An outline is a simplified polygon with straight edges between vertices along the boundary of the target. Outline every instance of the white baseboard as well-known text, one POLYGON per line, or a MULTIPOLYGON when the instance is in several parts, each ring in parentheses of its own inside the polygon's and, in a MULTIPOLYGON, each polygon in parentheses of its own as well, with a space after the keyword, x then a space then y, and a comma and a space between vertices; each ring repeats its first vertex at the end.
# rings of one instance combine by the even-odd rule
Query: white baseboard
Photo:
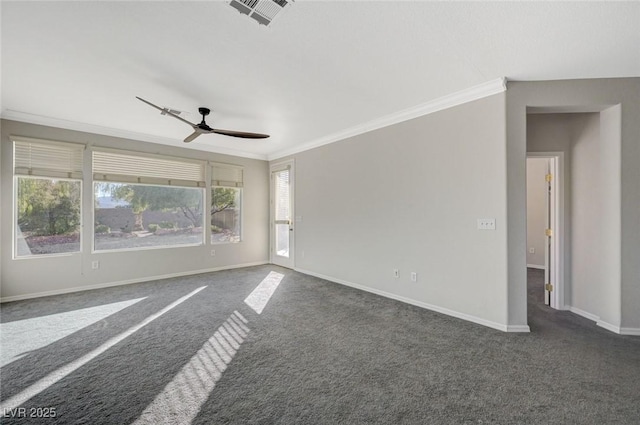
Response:
POLYGON ((539 269, 544 270, 547 268, 543 265, 527 264, 527 268, 539 269))
POLYGON ((103 283, 99 284, 48 291, 22 295, 6 297, 0 298, 0 303, 16 301, 70 293, 111 287, 162 279, 186 276, 198 274, 240 268, 268 264, 268 261, 255 262, 233 265, 175 273, 138 278, 120 281, 103 283))
POLYGON ((507 325, 506 330, 506 332, 523 332, 527 333, 531 331, 528 325, 507 325))
POLYGON ((572 306, 567 306, 569 311, 585 318, 592 321, 597 322, 599 321, 599 316, 596 315, 572 306))
POLYGON ((596 323, 597 326, 601 327, 617 334, 621 334, 621 330, 620 326, 614 325, 604 321, 598 319, 596 323))
POLYGON ((511 326, 491 321, 464 313, 452 310, 442 307, 426 303, 387 292, 351 282, 303 269, 295 268, 295 270, 301 273, 317 277, 326 280, 385 297, 430 310, 447 315, 495 329, 505 332, 530 332, 529 326, 525 325, 519 325, 511 326))
POLYGON ((624 327, 619 326, 608 323, 601 320, 597 320, 597 325, 612 332, 622 335, 640 336, 640 328, 636 328, 624 327))
POLYGON ((640 328, 622 327, 615 325, 611 324, 600 319, 600 317, 594 314, 585 311, 575 307, 569 306, 565 306, 565 308, 572 312, 592 321, 596 322, 596 325, 617 334, 626 335, 640 336, 640 328))

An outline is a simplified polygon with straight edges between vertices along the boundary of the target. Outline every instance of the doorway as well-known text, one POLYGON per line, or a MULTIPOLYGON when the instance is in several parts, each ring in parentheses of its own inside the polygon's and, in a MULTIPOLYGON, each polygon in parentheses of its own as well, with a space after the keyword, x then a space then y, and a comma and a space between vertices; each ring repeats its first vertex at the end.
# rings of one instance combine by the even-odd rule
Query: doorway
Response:
POLYGON ((561 192, 563 153, 558 152, 548 153, 528 153, 527 158, 527 268, 532 269, 538 269, 545 274, 543 282, 537 290, 544 299, 545 304, 555 309, 564 309, 564 283, 562 277, 563 261, 561 245, 563 232, 561 219, 562 215, 563 202, 561 192))
MULTIPOLYGON (((559 157, 556 183, 558 206, 558 225, 554 232, 556 244, 556 280, 551 296, 552 307, 560 310, 568 310, 595 322, 599 325, 615 332, 620 332, 622 298, 621 291, 622 238, 621 213, 622 209, 621 186, 621 105, 602 106, 542 107, 527 107, 526 124, 526 141, 527 157, 559 157)), ((553 263, 549 270, 554 271, 553 263)))
POLYGON ((270 228, 270 259, 271 263, 288 268, 293 268, 295 264, 294 257, 294 222, 293 218, 294 194, 294 164, 292 160, 271 165, 270 216, 271 225, 270 228))

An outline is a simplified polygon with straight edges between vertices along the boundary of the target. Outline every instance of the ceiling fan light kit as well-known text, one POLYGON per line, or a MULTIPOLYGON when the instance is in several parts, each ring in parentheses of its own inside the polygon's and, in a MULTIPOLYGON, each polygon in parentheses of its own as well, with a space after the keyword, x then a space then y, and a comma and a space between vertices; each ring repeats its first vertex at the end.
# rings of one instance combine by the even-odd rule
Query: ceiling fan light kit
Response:
POLYGON ((241 13, 246 15, 252 18, 262 25, 268 26, 273 20, 289 3, 287 0, 231 0, 229 4, 241 13))
POLYGON ((266 134, 256 133, 210 128, 205 121, 205 117, 211 113, 210 109, 205 107, 200 107, 199 112, 202 116, 202 120, 199 124, 191 123, 178 115, 168 108, 162 108, 140 97, 136 96, 136 98, 154 108, 160 110, 162 115, 169 115, 189 125, 193 128, 194 132, 183 140, 185 143, 189 143, 202 134, 207 134, 214 133, 234 137, 249 139, 261 139, 270 137, 266 134))

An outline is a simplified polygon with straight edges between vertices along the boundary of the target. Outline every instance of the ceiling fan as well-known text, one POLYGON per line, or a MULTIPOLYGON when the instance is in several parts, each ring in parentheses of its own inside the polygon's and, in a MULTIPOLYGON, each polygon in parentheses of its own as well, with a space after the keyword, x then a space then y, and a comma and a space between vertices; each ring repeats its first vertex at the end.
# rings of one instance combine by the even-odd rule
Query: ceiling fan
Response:
POLYGON ((205 121, 205 117, 210 114, 210 109, 203 107, 199 107, 199 112, 202 116, 202 121, 198 124, 191 123, 190 121, 184 119, 176 114, 168 108, 162 108, 146 100, 136 96, 137 99, 161 111, 163 115, 169 115, 189 125, 194 129, 193 133, 184 139, 185 143, 191 142, 200 135, 203 134, 215 133, 233 137, 252 139, 260 139, 267 138, 270 136, 265 134, 229 130, 215 129, 208 126, 205 121))

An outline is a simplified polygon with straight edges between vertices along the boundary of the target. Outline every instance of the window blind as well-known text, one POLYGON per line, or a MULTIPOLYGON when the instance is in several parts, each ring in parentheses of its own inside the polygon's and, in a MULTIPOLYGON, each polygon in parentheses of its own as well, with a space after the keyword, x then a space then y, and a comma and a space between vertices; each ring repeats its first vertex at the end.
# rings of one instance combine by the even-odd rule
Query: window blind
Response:
POLYGON ((94 150, 92 158, 93 174, 94 180, 101 181, 150 184, 195 187, 205 187, 205 163, 200 161, 190 161, 164 157, 98 150, 94 150))
POLYGON ((288 169, 274 172, 275 176, 275 220, 290 220, 290 170, 288 169))
POLYGON ((84 145, 70 143, 43 141, 45 140, 18 139, 14 139, 14 175, 49 177, 56 178, 71 178, 82 179, 83 157, 84 145))
POLYGON ((212 186, 239 187, 243 186, 243 167, 227 164, 212 163, 212 186))

